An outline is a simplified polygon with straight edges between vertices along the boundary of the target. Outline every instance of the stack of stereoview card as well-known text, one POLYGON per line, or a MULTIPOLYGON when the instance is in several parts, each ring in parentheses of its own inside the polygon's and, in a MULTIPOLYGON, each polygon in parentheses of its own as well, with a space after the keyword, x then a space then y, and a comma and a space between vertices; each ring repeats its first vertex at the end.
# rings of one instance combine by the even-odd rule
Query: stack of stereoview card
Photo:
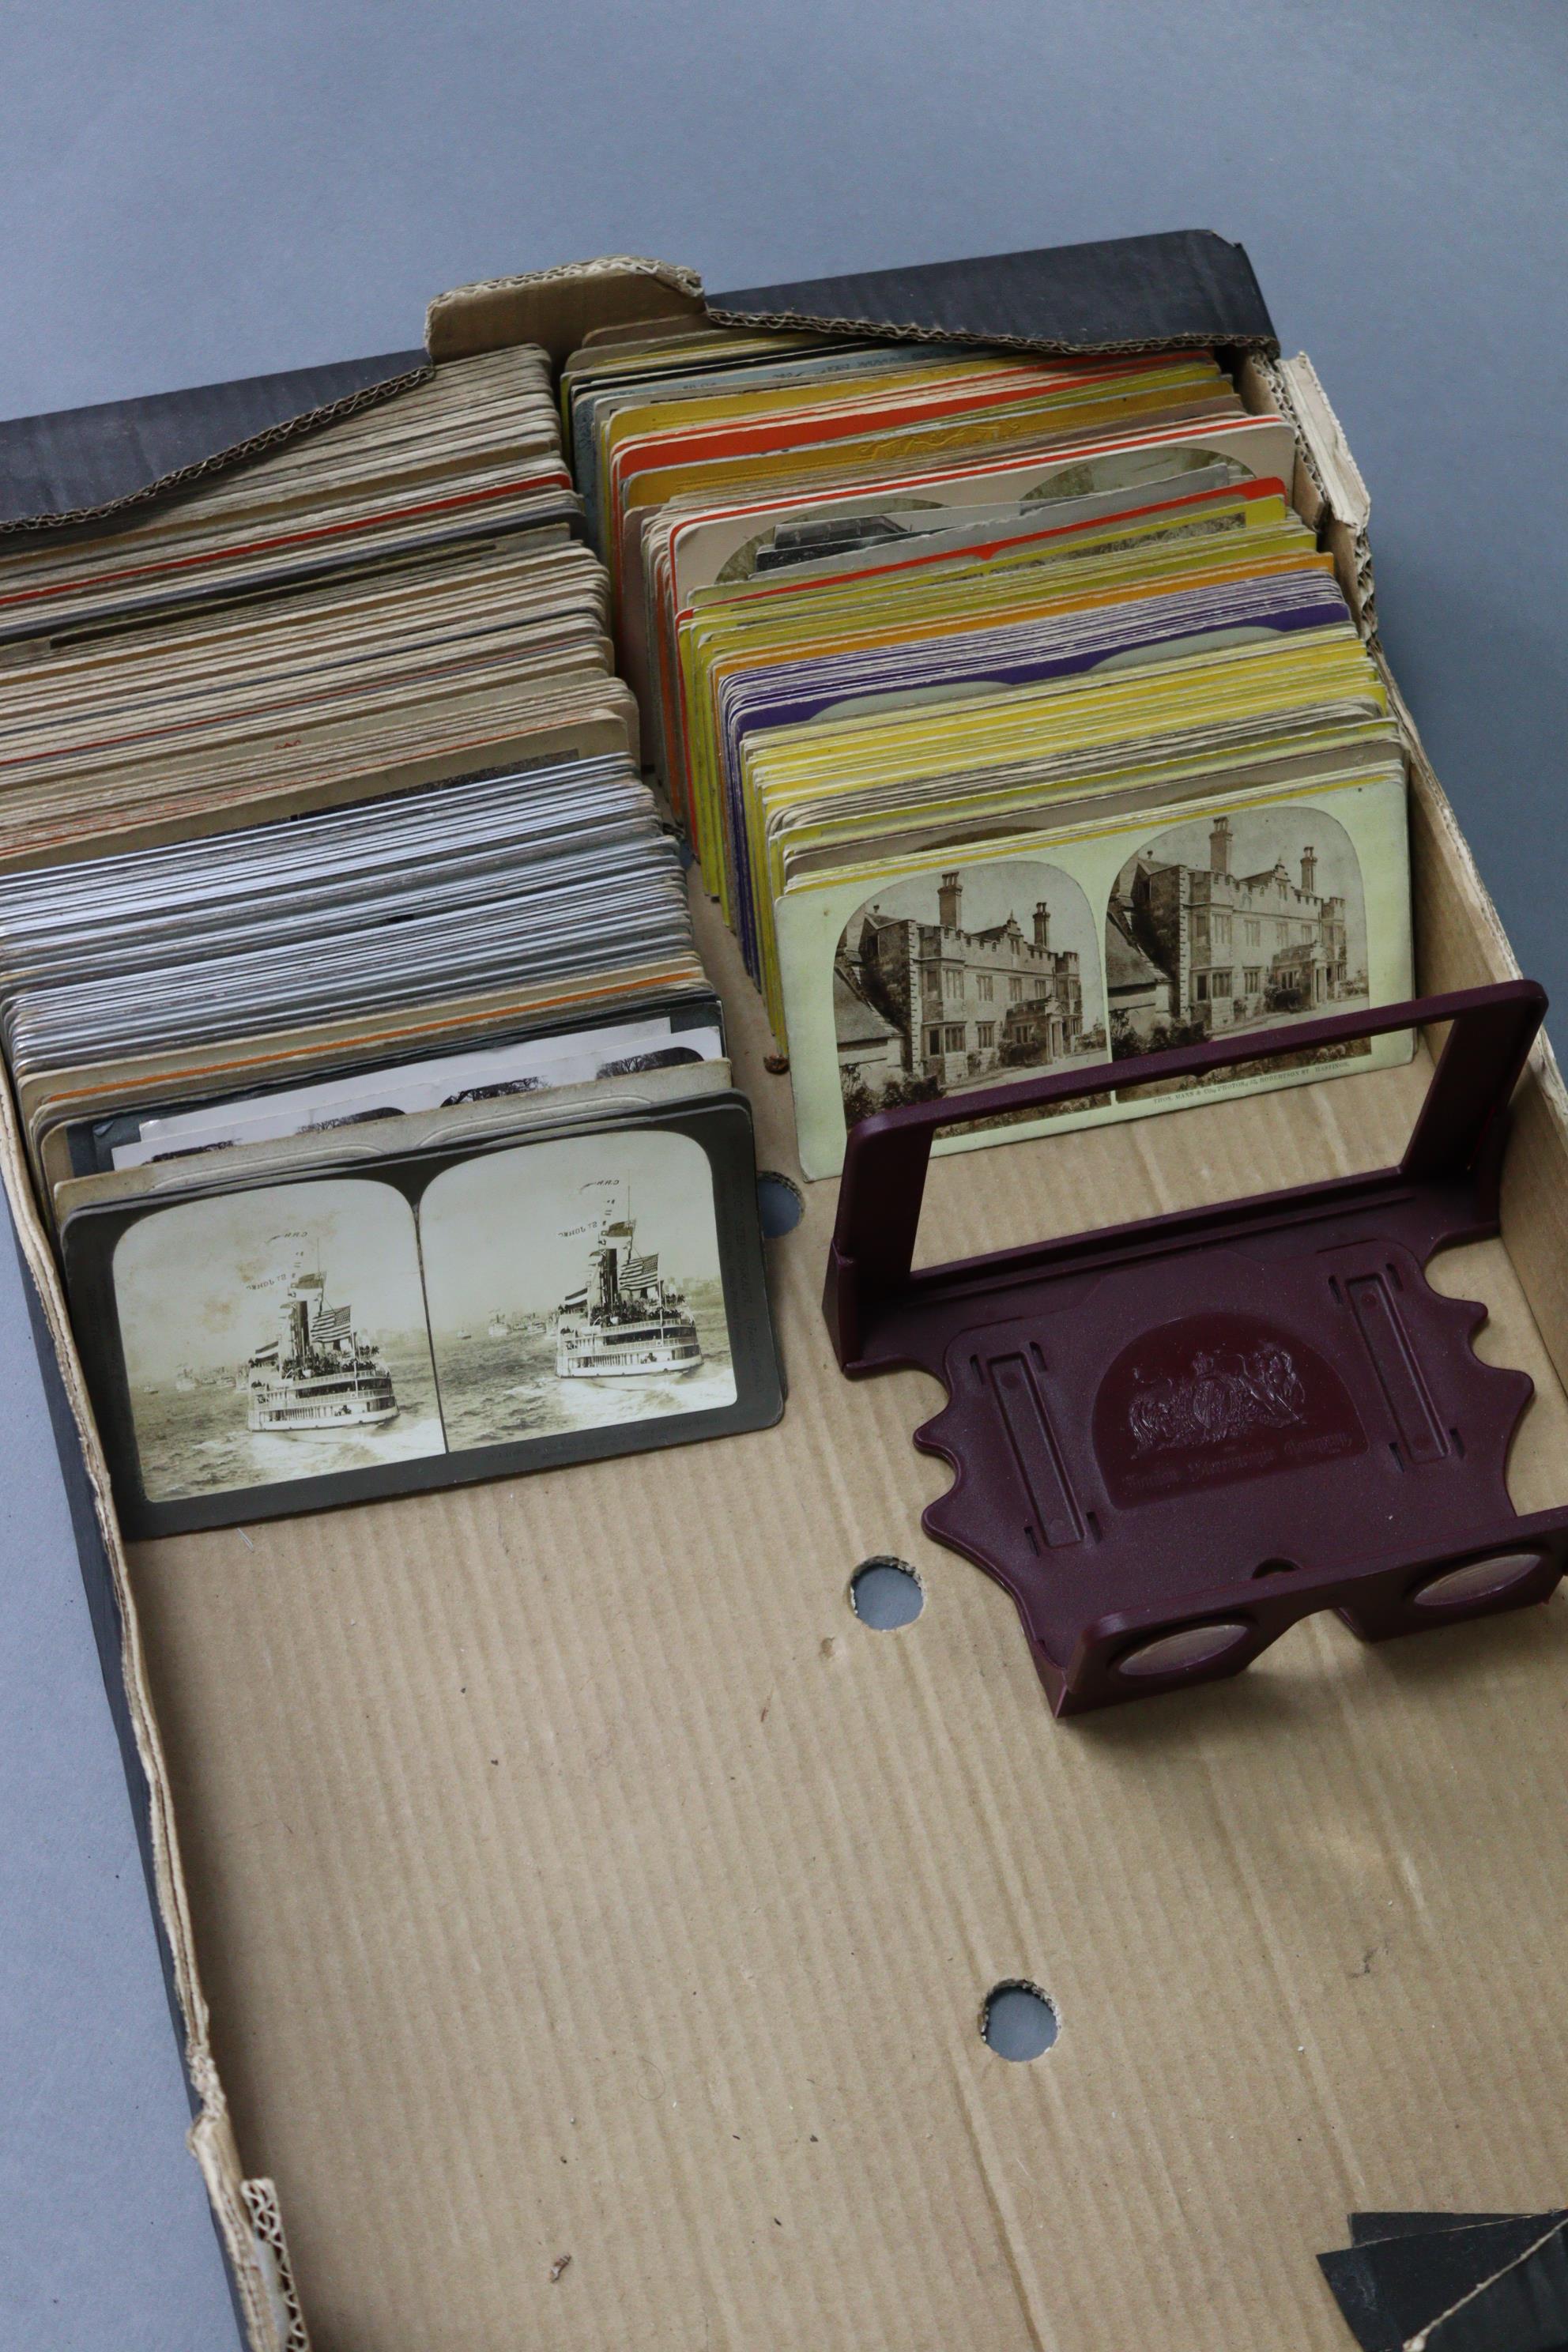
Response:
MULTIPOLYGON (((808 1176, 837 1171, 848 1124, 885 1106, 952 1097, 958 1149, 1033 1133, 1041 1121, 962 1122, 963 1094, 1044 1070, 1071 1070, 1242 1031, 1277 1058, 1218 1088, 1230 1094, 1408 1057, 1409 1037, 1376 1041, 1330 1064, 1287 1051, 1289 1024, 1411 991, 1405 760, 1383 686, 1314 538, 1289 505, 1295 436, 1278 415, 1253 412, 1207 352, 1060 361, 683 327, 591 341, 563 368, 562 413, 590 533, 611 572, 617 644, 641 704, 644 740, 760 987, 793 1076, 801 1160, 808 1176)), ((1169 1108, 1193 1094, 1191 1090, 1104 1091, 1053 1122, 1064 1127, 1169 1108)))
POLYGON ((543 757, 637 749, 635 705, 613 669, 602 568, 574 536, 581 507, 566 476, 544 354, 528 347, 450 363, 398 397, 324 426, 101 536, 12 542, 0 573, 0 866, 89 855, 543 757))
POLYGON ((605 572, 580 539, 543 355, 518 350, 440 367, 431 381, 92 540, 25 541, 0 564, 0 620, 12 640, 0 687, 0 1027, 35 1181, 58 1239, 73 1318, 128 1533, 175 1532, 765 1426, 783 1410, 762 1261, 750 1107, 731 1087, 721 1007, 694 950, 681 856, 638 770, 636 706, 611 667, 605 572))

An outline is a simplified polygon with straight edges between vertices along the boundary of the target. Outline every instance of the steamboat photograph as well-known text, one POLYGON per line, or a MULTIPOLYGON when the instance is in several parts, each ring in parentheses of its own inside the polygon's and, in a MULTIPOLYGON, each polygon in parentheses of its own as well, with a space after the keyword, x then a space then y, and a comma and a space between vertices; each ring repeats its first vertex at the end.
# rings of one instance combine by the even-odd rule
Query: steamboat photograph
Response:
POLYGON ((452 1450, 712 1409, 736 1400, 708 1160, 700 1145, 681 1134, 633 1131, 617 1135, 557 1139, 486 1156, 448 1170, 428 1187, 419 1212, 426 1293, 447 1442, 452 1450))
POLYGON ((156 1501, 373 1466, 444 1452, 445 1445, 424 1312, 413 1211, 391 1186, 361 1181, 331 1181, 174 1205, 131 1228, 116 1248, 114 1279, 143 1488, 156 1501))

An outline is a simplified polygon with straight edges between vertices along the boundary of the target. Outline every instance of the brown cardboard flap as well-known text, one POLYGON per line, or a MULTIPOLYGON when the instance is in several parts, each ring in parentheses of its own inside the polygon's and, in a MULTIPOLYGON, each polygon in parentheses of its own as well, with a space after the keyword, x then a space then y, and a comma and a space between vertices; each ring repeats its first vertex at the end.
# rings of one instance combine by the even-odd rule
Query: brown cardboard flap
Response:
POLYGON ((482 281, 447 292, 434 299, 426 313, 426 341, 431 360, 440 362, 525 342, 539 343, 559 362, 595 327, 702 310, 701 280, 693 270, 651 258, 617 255, 482 281))

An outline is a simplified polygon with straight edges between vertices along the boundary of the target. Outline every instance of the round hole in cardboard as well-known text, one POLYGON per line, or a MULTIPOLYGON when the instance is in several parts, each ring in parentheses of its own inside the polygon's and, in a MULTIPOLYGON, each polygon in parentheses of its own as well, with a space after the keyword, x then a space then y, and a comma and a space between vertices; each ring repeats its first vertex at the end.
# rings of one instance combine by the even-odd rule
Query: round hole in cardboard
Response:
POLYGON ((1056 2006, 1038 1986, 1021 1979, 998 1983, 987 1996, 981 2016, 982 2036, 992 2052, 1014 2063, 1028 2063, 1039 2057, 1054 2044, 1060 2030, 1056 2006))
POLYGON ((895 1630, 914 1622, 923 1609, 923 1590, 918 1574, 909 1564, 892 1556, 875 1556, 861 1563, 849 1580, 849 1603, 861 1622, 875 1630, 895 1630))
POLYGON ((760 1218, 764 1239, 775 1239, 795 1229, 804 1216, 804 1196, 799 1186, 791 1179, 776 1171, 759 1171, 756 1181, 760 1218))
POLYGON ((1435 1609, 1458 1608, 1500 1595, 1532 1575, 1540 1568, 1543 1555, 1534 1551, 1497 1554, 1441 1572, 1417 1587, 1410 1596, 1417 1607, 1435 1609))

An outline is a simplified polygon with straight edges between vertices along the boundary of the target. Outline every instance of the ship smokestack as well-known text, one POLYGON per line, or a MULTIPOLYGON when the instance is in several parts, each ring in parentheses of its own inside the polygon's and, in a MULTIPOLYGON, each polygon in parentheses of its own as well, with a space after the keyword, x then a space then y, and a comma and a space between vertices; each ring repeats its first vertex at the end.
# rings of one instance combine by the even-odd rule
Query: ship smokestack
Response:
POLYGON ((309 1310, 306 1301, 297 1296, 290 1296, 284 1301, 280 1313, 279 1350, 280 1362, 303 1360, 308 1351, 309 1331, 309 1310))
POLYGON ((613 1309, 616 1302, 618 1292, 616 1275, 616 1252, 613 1244, 602 1244, 591 1253, 587 1303, 591 1311, 605 1312, 613 1309))

